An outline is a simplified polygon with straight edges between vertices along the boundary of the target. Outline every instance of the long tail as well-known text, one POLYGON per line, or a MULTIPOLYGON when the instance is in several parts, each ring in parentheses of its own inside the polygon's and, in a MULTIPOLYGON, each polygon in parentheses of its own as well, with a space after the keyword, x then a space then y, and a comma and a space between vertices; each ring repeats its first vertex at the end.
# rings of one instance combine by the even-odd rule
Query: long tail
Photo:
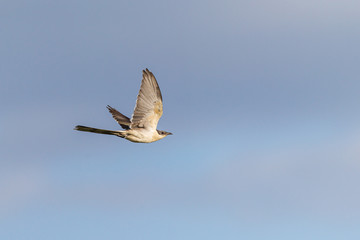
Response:
POLYGON ((89 127, 78 125, 73 129, 75 130, 87 132, 91 132, 101 134, 114 135, 120 137, 124 137, 122 133, 118 131, 116 131, 100 129, 89 127))

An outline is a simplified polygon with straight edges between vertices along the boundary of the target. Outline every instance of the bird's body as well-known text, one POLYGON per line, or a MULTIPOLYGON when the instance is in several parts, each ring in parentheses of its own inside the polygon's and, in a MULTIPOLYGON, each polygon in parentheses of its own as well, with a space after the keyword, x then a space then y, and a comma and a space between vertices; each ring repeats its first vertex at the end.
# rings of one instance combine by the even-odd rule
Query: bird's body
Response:
POLYGON ((136 130, 129 129, 131 130, 124 131, 124 138, 128 140, 133 142, 144 143, 148 143, 156 141, 161 139, 167 136, 168 135, 162 134, 164 135, 159 134, 158 131, 151 131, 144 129, 134 129, 136 130))
POLYGON ((160 89, 154 75, 147 69, 143 71, 143 78, 133 114, 131 119, 122 114, 115 109, 109 106, 107 108, 114 118, 124 130, 117 131, 100 129, 78 125, 74 129, 80 131, 92 132, 102 134, 114 135, 137 143, 150 143, 161 139, 173 133, 159 130, 156 129, 159 120, 163 112, 162 97, 160 89))

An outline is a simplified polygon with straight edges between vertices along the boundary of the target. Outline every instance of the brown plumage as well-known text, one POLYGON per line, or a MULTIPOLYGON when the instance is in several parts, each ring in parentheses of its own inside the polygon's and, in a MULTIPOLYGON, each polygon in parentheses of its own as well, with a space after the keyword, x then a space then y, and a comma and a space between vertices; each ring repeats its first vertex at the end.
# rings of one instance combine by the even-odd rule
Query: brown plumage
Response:
POLYGON ((163 111, 162 95, 155 76, 147 69, 143 71, 143 78, 133 114, 131 119, 120 113, 120 112, 108 105, 107 108, 114 118, 125 131, 119 131, 105 130, 77 125, 74 130, 119 136, 133 142, 138 142, 147 143, 157 141, 173 133, 159 130, 156 129, 158 122, 162 115, 163 111))
POLYGON ((118 122, 121 127, 126 130, 130 129, 130 126, 131 122, 129 118, 119 112, 115 109, 108 105, 107 108, 112 115, 114 119, 118 122))

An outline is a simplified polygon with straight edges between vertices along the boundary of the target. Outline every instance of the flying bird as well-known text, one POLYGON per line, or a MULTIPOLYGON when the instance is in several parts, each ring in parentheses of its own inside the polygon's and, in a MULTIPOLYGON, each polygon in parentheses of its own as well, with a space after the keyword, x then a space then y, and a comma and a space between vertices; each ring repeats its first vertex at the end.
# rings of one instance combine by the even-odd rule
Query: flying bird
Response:
POLYGON ((119 130, 117 131, 100 129, 78 125, 73 129, 75 130, 103 134, 114 135, 128 140, 132 142, 141 143, 148 143, 157 141, 169 135, 172 135, 172 133, 156 129, 159 120, 163 113, 163 108, 162 97, 160 89, 156 79, 152 72, 147 69, 143 71, 143 76, 139 93, 137 97, 135 108, 133 113, 131 119, 120 113, 120 112, 108 105, 107 108, 113 117, 124 130, 119 130))

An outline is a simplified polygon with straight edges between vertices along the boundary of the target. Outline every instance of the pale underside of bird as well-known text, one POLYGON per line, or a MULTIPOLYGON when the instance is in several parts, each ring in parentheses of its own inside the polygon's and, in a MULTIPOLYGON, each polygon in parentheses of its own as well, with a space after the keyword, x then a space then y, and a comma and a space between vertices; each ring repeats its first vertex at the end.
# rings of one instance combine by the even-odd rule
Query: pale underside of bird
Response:
POLYGON ((107 108, 114 118, 124 130, 107 130, 83 126, 79 125, 75 127, 75 130, 103 134, 113 135, 138 143, 148 143, 160 140, 168 135, 172 135, 172 133, 156 129, 158 122, 162 115, 163 111, 162 95, 156 79, 152 72, 147 69, 143 71, 143 77, 139 93, 137 97, 135 108, 131 119, 127 117, 108 105, 107 108))

